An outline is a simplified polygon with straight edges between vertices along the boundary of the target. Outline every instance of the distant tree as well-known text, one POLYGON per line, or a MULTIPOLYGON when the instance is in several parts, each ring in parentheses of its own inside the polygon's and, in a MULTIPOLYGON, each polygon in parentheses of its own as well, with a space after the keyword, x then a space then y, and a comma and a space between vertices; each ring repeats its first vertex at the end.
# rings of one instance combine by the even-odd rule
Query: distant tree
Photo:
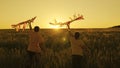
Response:
POLYGON ((120 25, 115 26, 111 27, 112 28, 120 28, 120 25))

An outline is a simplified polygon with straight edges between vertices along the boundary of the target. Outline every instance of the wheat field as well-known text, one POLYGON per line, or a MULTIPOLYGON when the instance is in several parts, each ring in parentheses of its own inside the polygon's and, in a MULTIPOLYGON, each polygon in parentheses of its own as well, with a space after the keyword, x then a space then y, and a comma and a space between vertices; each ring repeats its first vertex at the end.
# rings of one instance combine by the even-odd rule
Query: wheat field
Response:
MULTIPOLYGON (((84 59, 83 60, 83 67, 86 68, 119 68, 120 58, 120 30, 118 29, 72 29, 72 33, 73 32, 77 31, 80 32, 80 37, 84 42, 86 46, 90 49, 90 56, 85 55, 84 59)), ((49 29, 41 29, 40 32, 44 38, 45 40, 44 46, 45 46, 46 51, 41 53, 40 61, 38 66, 40 66, 37 68, 71 68, 71 46, 69 41, 68 34, 67 30, 63 29, 59 30, 49 29)), ((0 68, 26 68, 27 61, 26 61, 28 57, 27 53, 27 49, 26 51, 29 42, 28 41, 29 37, 28 36, 28 30, 24 31, 25 32, 19 31, 21 32, 15 32, 17 31, 13 30, 3 29, 5 30, 0 30, 0 68)))

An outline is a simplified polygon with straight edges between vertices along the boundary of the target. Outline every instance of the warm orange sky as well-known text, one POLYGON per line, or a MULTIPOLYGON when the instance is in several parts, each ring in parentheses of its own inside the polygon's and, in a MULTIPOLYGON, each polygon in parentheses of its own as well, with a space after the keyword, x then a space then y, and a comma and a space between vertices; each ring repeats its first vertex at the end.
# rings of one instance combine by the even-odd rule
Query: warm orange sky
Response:
POLYGON ((120 25, 120 0, 0 0, 0 20, 1 26, 0 24, 0 29, 7 29, 11 28, 11 24, 16 24, 23 21, 27 20, 35 16, 37 16, 37 17, 33 25, 38 25, 42 28, 49 28, 53 27, 49 24, 49 22, 53 22, 54 20, 55 19, 62 22, 70 20, 69 19, 69 17, 71 17, 76 13, 82 14, 84 16, 85 20, 79 21, 75 21, 77 22, 72 23, 71 28, 103 28, 110 27, 116 25, 120 25))

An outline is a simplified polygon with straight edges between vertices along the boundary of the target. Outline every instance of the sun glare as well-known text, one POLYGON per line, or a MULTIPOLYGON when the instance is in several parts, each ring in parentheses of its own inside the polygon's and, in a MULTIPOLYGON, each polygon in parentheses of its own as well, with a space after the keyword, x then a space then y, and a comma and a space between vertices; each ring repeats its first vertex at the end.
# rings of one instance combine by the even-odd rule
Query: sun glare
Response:
MULTIPOLYGON (((50 19, 54 19, 53 20, 49 22, 54 23, 64 22, 64 19, 61 17, 57 16, 50 19)), ((61 25, 50 25, 50 28, 55 29, 60 29, 63 28, 59 26, 61 25)))
POLYGON ((52 29, 60 29, 60 27, 58 26, 51 26, 52 29))

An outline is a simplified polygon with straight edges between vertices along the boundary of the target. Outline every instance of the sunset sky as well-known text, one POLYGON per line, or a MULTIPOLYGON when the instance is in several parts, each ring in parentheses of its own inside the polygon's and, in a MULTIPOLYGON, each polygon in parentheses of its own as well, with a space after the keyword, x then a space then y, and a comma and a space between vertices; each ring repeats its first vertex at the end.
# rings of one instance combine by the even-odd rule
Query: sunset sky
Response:
POLYGON ((32 24, 33 26, 38 25, 42 28, 53 28, 53 26, 48 23, 50 22, 54 22, 55 18, 58 22, 63 22, 71 20, 68 18, 71 17, 75 14, 81 14, 83 15, 85 19, 80 21, 76 21, 71 24, 71 28, 104 28, 113 26, 118 25, 120 25, 120 0, 0 0, 0 20, 1 26, 0 24, 0 29, 11 29, 11 24, 16 24, 23 21, 33 18, 34 16, 38 16, 37 17, 33 24, 32 24))

